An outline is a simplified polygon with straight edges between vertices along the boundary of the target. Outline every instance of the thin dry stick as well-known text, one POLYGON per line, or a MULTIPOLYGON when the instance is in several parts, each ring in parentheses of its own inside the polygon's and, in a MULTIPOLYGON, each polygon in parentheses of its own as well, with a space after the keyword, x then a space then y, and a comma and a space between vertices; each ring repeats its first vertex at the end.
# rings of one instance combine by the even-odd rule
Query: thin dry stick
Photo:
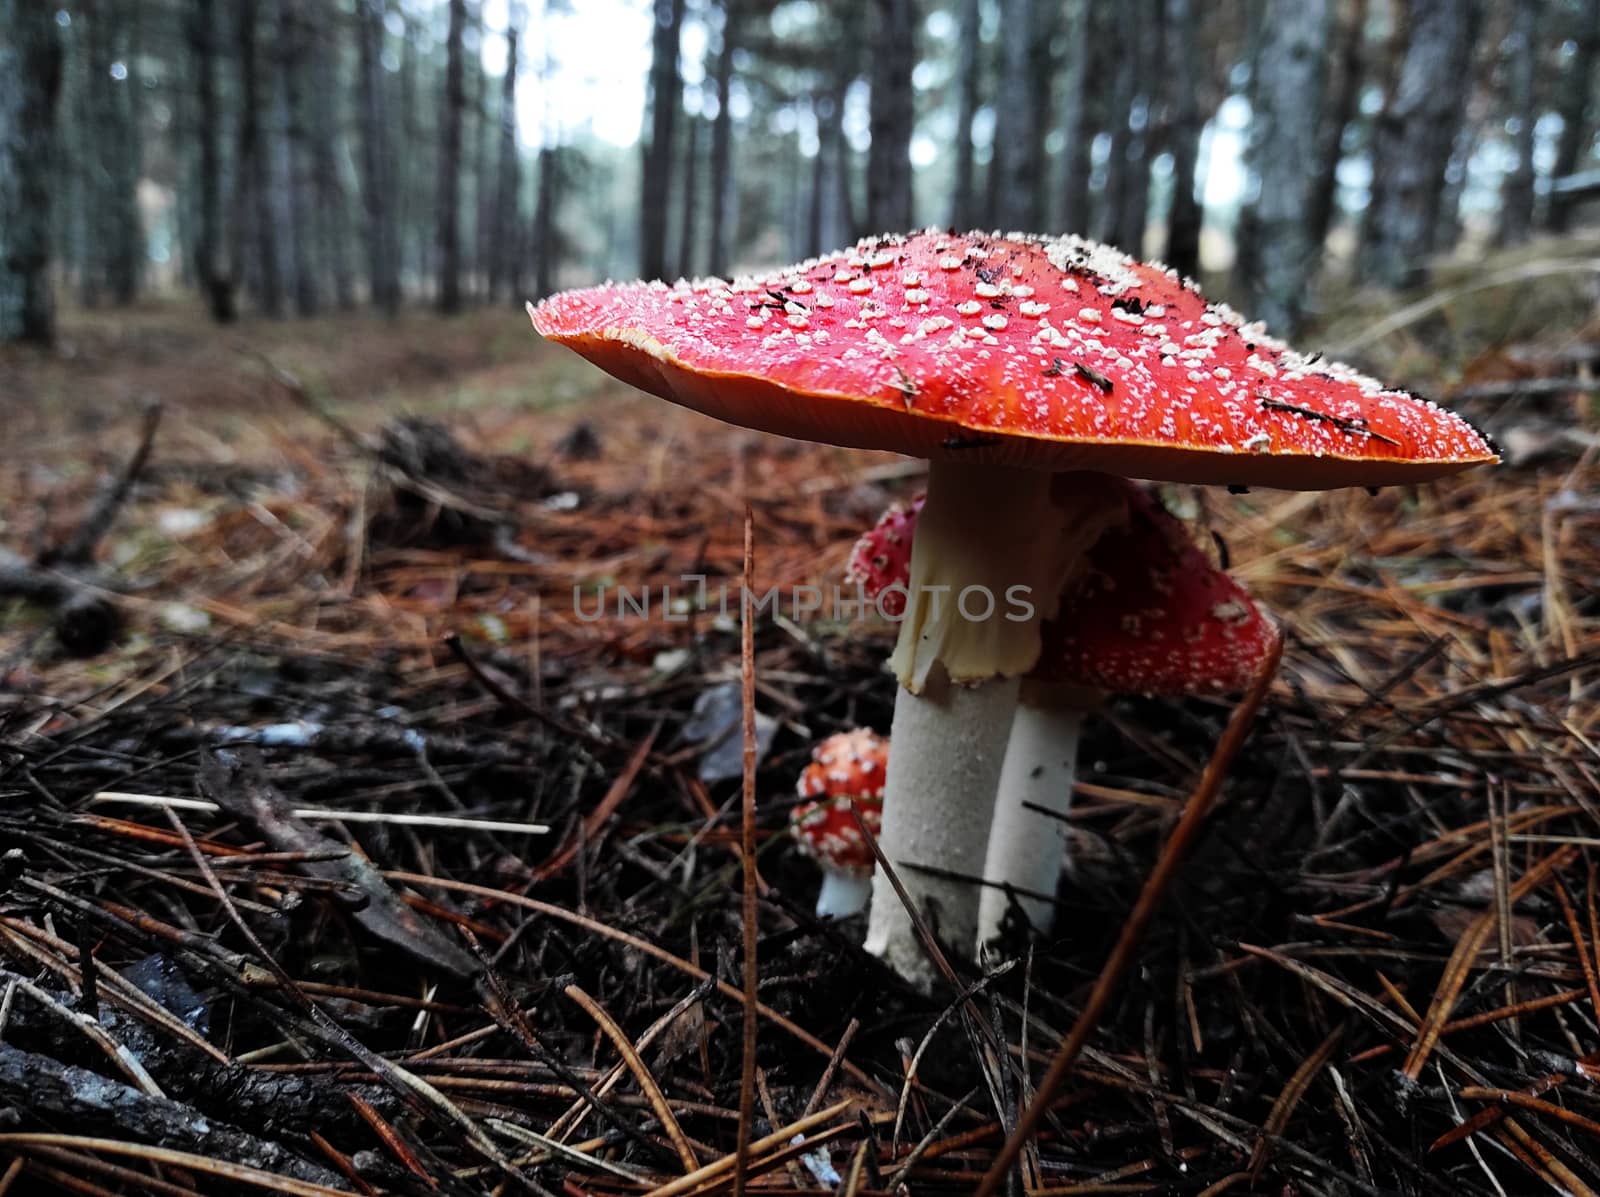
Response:
MULTIPOLYGON (((748 1144, 748 1157, 753 1158, 787 1145, 797 1136, 802 1136, 822 1126, 851 1107, 852 1101, 845 1100, 773 1132, 762 1138, 748 1144)), ((737 1167, 737 1154, 729 1154, 691 1173, 650 1191, 646 1197, 680 1197, 706 1185, 737 1167)))
POLYGON ((1216 799, 1231 761, 1246 737, 1278 667, 1284 647, 1281 631, 1276 637, 1251 688, 1237 706, 1202 777, 1155 864, 1073 1028, 1060 1047, 1031 1100, 974 1193, 974 1197, 995 1197, 1025 1145, 1032 1139, 1110 1001, 1166 891, 1195 841, 1216 799))
POLYGON ((741 687, 743 750, 743 776, 741 828, 742 872, 743 989, 745 997, 742 1026, 742 1053, 739 1098, 739 1114, 733 1183, 735 1197, 744 1197, 754 1114, 758 1017, 756 1010, 758 978, 757 955, 756 798, 756 744, 754 637, 752 599, 754 555, 753 512, 747 505, 744 520, 744 547, 741 601, 741 687))
POLYGON ((621 1028, 602 1007, 577 985, 567 985, 564 990, 565 995, 584 1009, 606 1035, 626 1062, 664 1129, 686 1171, 692 1172, 701 1165, 687 1138, 679 1125, 663 1092, 621 1028))
POLYGON ((16 1150, 25 1154, 28 1148, 37 1146, 56 1147, 118 1155, 219 1177, 233 1184, 248 1185, 293 1197, 349 1197, 348 1191, 261 1170, 250 1166, 171 1149, 113 1139, 50 1133, 9 1133, 0 1135, 0 1150, 16 1150))
MULTIPOLYGON (((291 817, 309 821, 334 821, 515 834, 547 834, 549 825, 516 821, 480 819, 466 816, 299 807, 290 810, 291 817)), ((91 795, 90 802, 153 807, 209 813, 215 813, 220 809, 216 803, 201 799, 106 790, 91 795)))

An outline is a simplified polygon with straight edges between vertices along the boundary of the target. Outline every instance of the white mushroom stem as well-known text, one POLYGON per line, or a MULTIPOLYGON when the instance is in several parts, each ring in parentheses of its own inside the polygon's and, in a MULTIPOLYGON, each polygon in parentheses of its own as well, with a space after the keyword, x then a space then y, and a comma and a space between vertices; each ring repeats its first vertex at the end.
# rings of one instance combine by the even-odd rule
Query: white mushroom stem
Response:
MULTIPOLYGON (((1018 677, 1034 666, 1040 649, 1039 626, 1086 550, 1108 524, 1125 517, 1121 498, 1096 475, 1057 476, 1008 467, 934 462, 913 548, 906 611, 891 664, 899 679, 880 844, 914 907, 925 916, 943 943, 964 954, 974 942, 990 820, 1016 701, 1018 677)), ((875 876, 866 947, 914 984, 930 988, 936 973, 915 933, 910 916, 881 869, 875 876)))
POLYGON ((841 919, 855 915, 866 907, 872 889, 871 874, 845 871, 825 867, 823 883, 819 892, 815 909, 816 917, 841 919))
POLYGON ((1081 687, 1023 681, 1000 776, 984 871, 986 886, 980 900, 976 943, 979 949, 1000 935, 1009 912, 1016 908, 1036 932, 1046 933, 1052 928, 1055 911, 1053 899, 1064 866, 1068 828, 1064 820, 1071 806, 1080 734, 1084 716, 1096 703, 1098 695, 1081 687))

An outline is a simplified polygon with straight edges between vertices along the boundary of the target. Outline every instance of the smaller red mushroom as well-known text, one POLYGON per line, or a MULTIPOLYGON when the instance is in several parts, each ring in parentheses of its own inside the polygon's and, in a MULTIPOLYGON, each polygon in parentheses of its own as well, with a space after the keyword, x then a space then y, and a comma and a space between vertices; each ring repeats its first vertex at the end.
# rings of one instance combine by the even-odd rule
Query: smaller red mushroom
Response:
POLYGON ((908 504, 896 502, 887 509, 870 532, 862 536, 853 547, 846 568, 845 581, 850 585, 859 586, 866 597, 874 601, 881 614, 887 618, 898 618, 905 613, 913 533, 926 496, 919 495, 908 504))
POLYGON ((791 815, 791 832, 803 852, 817 860, 825 875, 815 908, 818 917, 845 918, 863 910, 869 897, 874 857, 852 813, 853 806, 870 834, 876 837, 881 827, 883 791, 888 755, 888 740, 864 728, 830 736, 814 749, 813 760, 802 773, 796 789, 802 798, 811 799, 796 806, 791 815))

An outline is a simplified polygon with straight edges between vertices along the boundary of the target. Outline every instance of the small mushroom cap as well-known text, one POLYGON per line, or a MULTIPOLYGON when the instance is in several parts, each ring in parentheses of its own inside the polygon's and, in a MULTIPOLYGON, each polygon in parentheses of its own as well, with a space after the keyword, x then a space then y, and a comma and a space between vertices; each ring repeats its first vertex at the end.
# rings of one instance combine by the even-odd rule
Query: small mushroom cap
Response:
MULTIPOLYGON (((1107 530, 1086 554, 1086 572, 1063 594, 1056 615, 1043 623, 1041 658, 1028 676, 1032 680, 1065 683, 1121 694, 1179 695, 1243 690, 1251 683, 1276 634, 1275 626, 1243 588, 1199 551, 1186 530, 1144 487, 1121 480, 1112 483, 1126 498, 1128 523, 1107 530)), ((906 585, 908 556, 920 502, 893 508, 856 544, 851 561, 864 557, 878 566, 860 580, 867 597, 875 597, 893 584, 906 585), (880 532, 888 525, 899 539, 885 546, 880 532)), ((887 609, 895 592, 889 590, 881 604, 887 609)))
POLYGON ((875 860, 850 810, 853 804, 873 837, 881 827, 884 782, 890 741, 863 727, 827 737, 813 749, 813 760, 802 773, 796 788, 802 798, 814 799, 797 805, 791 813, 791 831, 803 851, 831 870, 859 877, 870 874, 875 860))
POLYGON ((862 877, 872 873, 874 857, 851 812, 853 804, 870 833, 875 837, 880 834, 882 818, 882 794, 875 797, 859 796, 833 796, 797 805, 791 813, 791 831, 803 853, 817 860, 824 868, 851 876, 862 877))
POLYGON ((930 231, 864 240, 850 249, 755 278, 603 285, 559 294, 529 310, 535 327, 628 383, 732 423, 809 440, 938 458, 1190 482, 1309 489, 1422 481, 1497 459, 1486 440, 1459 417, 1405 391, 1391 390, 1343 365, 1297 354, 1170 271, 1086 239, 930 231))
POLYGON ((1129 486, 1129 524, 1104 534, 1089 552, 1085 576, 1064 595, 1055 617, 1046 621, 1041 633, 1044 647, 1032 679, 1072 683, 1120 694, 1177 695, 1242 691, 1251 685, 1277 634, 1275 625, 1238 583, 1209 560, 1178 521, 1145 488, 1129 486))
POLYGON ((890 742, 865 727, 829 736, 813 748, 813 760, 803 771, 797 784, 798 795, 803 798, 844 797, 882 799, 890 742))
POLYGON ((888 508, 871 530, 858 539, 853 547, 846 567, 845 580, 847 584, 861 587, 863 594, 876 601, 885 617, 896 618, 904 614, 907 596, 906 587, 909 575, 912 540, 917 518, 925 501, 925 495, 919 495, 910 504, 896 503, 888 508))

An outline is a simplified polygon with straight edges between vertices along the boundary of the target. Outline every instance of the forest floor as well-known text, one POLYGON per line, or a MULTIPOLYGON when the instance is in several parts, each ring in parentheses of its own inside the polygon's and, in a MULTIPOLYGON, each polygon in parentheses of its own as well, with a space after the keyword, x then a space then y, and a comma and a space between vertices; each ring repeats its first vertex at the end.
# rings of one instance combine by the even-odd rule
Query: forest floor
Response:
MULTIPOLYGON (((731 1187, 742 1054, 739 778, 717 751, 741 668, 738 626, 713 611, 583 620, 574 595, 740 576, 745 508, 754 512, 757 587, 837 584, 854 534, 921 482, 915 463, 749 434, 634 394, 536 338, 515 310, 207 326, 189 306, 154 304, 129 313, 69 313, 58 352, 0 354, 0 544, 18 571, 56 551, 62 601, 0 601, 0 1181, 75 1192, 714 1193, 731 1187), (122 625, 72 626, 70 608, 114 594, 122 625), (377 822, 306 820, 299 806, 383 814, 377 822), (206 800, 206 810, 104 795, 206 800)), ((1358 352, 1422 391, 1453 393, 1508 444, 1508 463, 1425 487, 1306 495, 1163 489, 1285 627, 1287 654, 1210 823, 1023 1166, 1032 1193, 1498 1193, 1600 1190, 1600 884, 1600 422, 1587 384, 1600 360, 1592 293, 1522 278, 1510 295, 1366 315, 1358 352)), ((1056 937, 924 999, 859 951, 859 923, 819 924, 809 913, 817 879, 785 834, 795 781, 817 738, 860 723, 888 730, 887 625, 764 619, 756 631, 757 705, 772 730, 758 769, 760 1031, 750 1184, 767 1191, 970 1193, 1074 1019, 1232 709, 1221 701, 1116 700, 1089 729, 1056 937)))

